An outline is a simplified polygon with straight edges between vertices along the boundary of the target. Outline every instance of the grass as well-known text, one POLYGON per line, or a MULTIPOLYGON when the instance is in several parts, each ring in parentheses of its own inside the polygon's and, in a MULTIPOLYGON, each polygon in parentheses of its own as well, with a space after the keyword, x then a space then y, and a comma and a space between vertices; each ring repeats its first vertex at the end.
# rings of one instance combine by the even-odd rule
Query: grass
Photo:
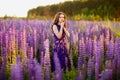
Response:
POLYGON ((75 80, 77 75, 77 69, 73 69, 73 70, 66 72, 63 77, 63 80, 75 80))

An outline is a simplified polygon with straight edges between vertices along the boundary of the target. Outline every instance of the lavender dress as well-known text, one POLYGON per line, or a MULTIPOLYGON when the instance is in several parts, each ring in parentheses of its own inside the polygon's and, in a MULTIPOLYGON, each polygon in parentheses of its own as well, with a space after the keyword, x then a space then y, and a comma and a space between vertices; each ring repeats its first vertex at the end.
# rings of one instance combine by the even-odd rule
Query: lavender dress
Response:
MULTIPOLYGON (((53 42, 54 40, 53 48, 52 61, 52 69, 53 71, 58 68, 55 68, 54 57, 53 57, 56 52, 60 63, 60 67, 64 70, 66 70, 66 67, 68 59, 67 49, 65 48, 65 44, 66 46, 64 39, 65 41, 65 33, 63 29, 63 33, 61 39, 58 39, 56 35, 55 35, 53 31, 53 39, 54 37, 53 42)), ((56 25, 58 30, 59 32, 61 27, 60 26, 60 25, 56 25)))

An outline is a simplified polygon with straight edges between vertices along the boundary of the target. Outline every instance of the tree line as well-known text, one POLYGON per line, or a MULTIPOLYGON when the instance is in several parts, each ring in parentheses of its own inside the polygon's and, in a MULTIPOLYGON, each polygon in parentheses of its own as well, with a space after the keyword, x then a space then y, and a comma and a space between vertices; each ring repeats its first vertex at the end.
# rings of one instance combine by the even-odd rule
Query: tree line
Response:
POLYGON ((69 20, 70 19, 77 19, 75 20, 85 19, 92 20, 90 19, 107 20, 105 19, 114 20, 120 20, 120 0, 74 0, 72 1, 68 1, 57 4, 50 5, 44 6, 39 6, 35 8, 29 10, 27 16, 28 19, 32 19, 36 18, 41 19, 49 19, 53 18, 56 13, 60 11, 65 12, 67 15, 69 20))

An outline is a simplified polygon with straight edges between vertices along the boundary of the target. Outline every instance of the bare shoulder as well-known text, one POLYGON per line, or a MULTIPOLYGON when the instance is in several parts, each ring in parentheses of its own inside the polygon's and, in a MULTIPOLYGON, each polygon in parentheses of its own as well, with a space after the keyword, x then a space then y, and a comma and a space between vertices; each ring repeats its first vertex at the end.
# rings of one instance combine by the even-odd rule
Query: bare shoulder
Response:
POLYGON ((53 24, 53 28, 56 28, 58 26, 54 25, 53 24))
POLYGON ((53 25, 53 31, 56 31, 57 30, 57 26, 55 25, 53 25))

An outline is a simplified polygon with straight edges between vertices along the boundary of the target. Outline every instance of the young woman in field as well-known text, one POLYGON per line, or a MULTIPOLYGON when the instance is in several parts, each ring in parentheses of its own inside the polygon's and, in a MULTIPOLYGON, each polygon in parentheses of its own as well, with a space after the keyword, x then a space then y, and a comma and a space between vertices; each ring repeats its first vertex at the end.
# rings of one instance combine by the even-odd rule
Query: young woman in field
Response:
POLYGON ((67 54, 69 51, 69 46, 67 40, 66 42, 66 37, 70 37, 70 35, 67 29, 66 22, 66 17, 65 13, 61 12, 58 12, 55 16, 53 21, 51 29, 52 29, 53 37, 54 44, 53 45, 53 52, 52 57, 53 61, 51 62, 53 62, 52 66, 54 66, 52 68, 53 72, 56 68, 55 67, 54 61, 55 62, 53 57, 56 52, 60 63, 60 67, 64 70, 66 70, 67 64, 65 63, 68 63, 68 54, 67 54))

